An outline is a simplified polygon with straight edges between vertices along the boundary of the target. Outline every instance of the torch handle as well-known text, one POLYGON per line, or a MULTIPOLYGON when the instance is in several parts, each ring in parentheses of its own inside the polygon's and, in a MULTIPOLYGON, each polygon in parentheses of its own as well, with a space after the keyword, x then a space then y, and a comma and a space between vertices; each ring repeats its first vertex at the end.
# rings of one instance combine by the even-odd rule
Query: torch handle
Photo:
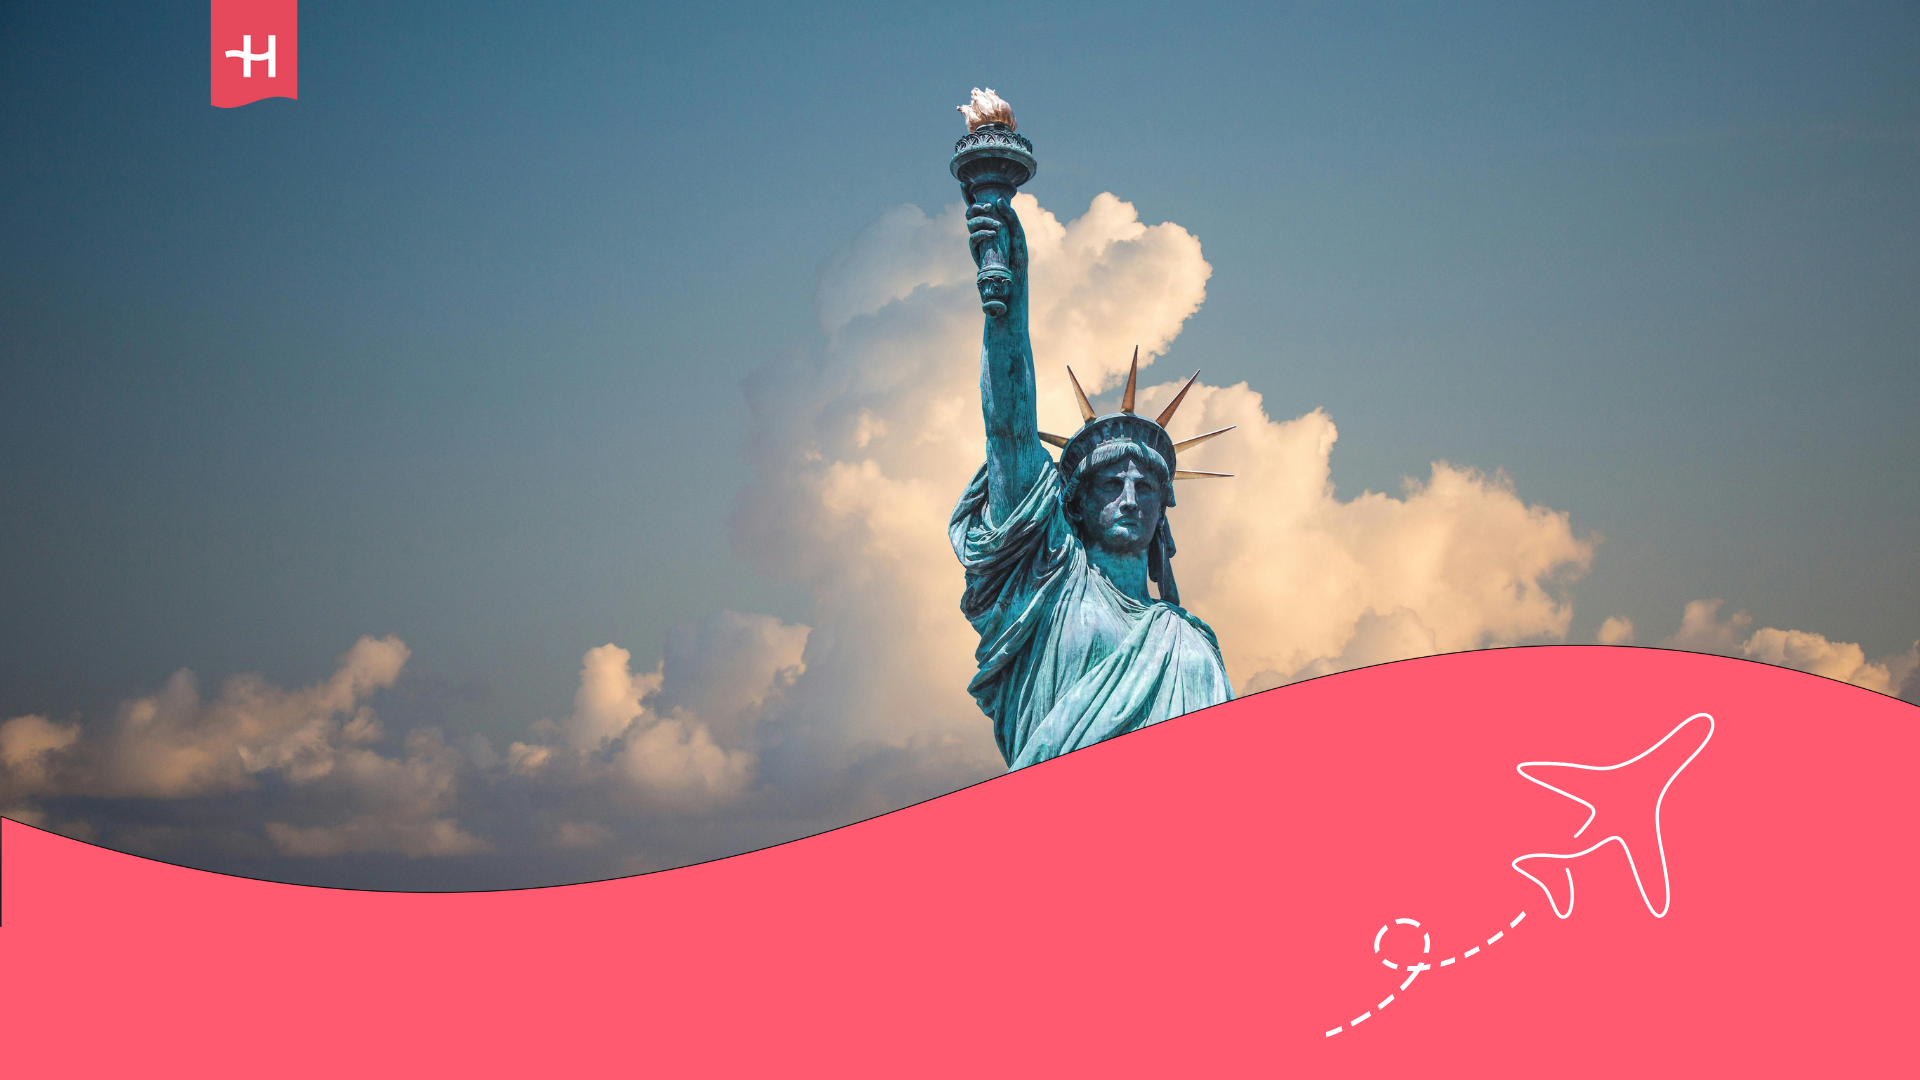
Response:
MULTIPOLYGON (((995 279, 1001 279, 1014 287, 1014 267, 1010 250, 1015 237, 1009 229, 1000 229, 1000 233, 979 248, 979 275, 974 278, 981 294, 979 309, 996 318, 1006 314, 1006 302, 997 296, 989 283, 995 279)), ((1006 210, 1014 200, 1014 185, 990 183, 962 184, 969 206, 982 203, 1006 210)), ((1002 214, 1002 222, 1009 218, 1002 214)))

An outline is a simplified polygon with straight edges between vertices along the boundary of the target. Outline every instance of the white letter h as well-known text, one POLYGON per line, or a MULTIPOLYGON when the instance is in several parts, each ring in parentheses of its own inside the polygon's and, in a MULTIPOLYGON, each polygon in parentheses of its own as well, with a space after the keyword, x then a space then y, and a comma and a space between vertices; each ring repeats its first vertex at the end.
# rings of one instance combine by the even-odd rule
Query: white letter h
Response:
POLYGON ((251 50, 251 35, 243 35, 243 45, 241 50, 228 50, 224 55, 229 58, 242 58, 244 63, 243 77, 251 78, 251 65, 254 61, 263 60, 267 62, 267 78, 276 78, 275 35, 268 35, 268 50, 262 54, 254 54, 251 50))

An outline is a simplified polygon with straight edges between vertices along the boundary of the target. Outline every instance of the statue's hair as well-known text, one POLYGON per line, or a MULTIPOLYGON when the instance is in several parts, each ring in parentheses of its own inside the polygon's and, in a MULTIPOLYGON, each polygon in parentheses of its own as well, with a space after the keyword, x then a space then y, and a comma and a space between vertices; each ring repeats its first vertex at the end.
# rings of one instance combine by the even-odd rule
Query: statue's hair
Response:
POLYGON ((1064 478, 1062 494, 1062 510, 1085 542, 1085 525, 1080 512, 1081 484, 1099 468, 1111 462, 1130 457, 1140 462, 1159 482, 1162 494, 1160 518, 1147 549, 1149 578, 1158 586, 1161 599, 1178 607, 1179 595, 1171 568, 1171 558, 1176 551, 1165 510, 1175 502, 1170 469, 1164 457, 1155 449, 1131 438, 1116 438, 1102 443, 1082 459, 1072 473, 1064 478))

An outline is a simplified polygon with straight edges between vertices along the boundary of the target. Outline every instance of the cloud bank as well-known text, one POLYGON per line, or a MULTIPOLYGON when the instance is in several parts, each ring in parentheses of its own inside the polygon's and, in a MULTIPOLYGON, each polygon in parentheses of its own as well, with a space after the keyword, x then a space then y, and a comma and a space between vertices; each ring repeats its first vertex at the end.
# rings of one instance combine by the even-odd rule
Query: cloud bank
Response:
MULTIPOLYGON (((957 607, 963 578, 946 540, 946 519, 984 452, 977 386, 981 318, 958 204, 933 217, 912 206, 889 211, 822 267, 814 293, 820 340, 763 366, 745 381, 751 478, 737 496, 729 525, 739 554, 811 591, 807 625, 727 611, 673 633, 662 655, 638 660, 617 642, 586 647, 572 708, 496 746, 478 734, 386 731, 370 704, 400 678, 409 650, 398 638, 361 639, 328 681, 293 691, 240 675, 207 703, 186 671, 102 723, 19 716, 0 726, 0 806, 12 815, 150 854, 206 863, 213 853, 270 861, 272 876, 321 882, 346 857, 399 856, 443 868, 404 887, 555 883, 683 864, 793 838, 929 798, 1003 771, 988 724, 966 693, 976 640, 957 607), (448 866, 488 868, 460 879, 448 866)), ((1481 646, 1565 639, 1573 612, 1566 586, 1591 566, 1595 548, 1562 511, 1527 503, 1505 475, 1439 461, 1400 491, 1338 498, 1332 480, 1335 420, 1309 402, 1271 402, 1251 386, 1195 384, 1172 426, 1176 439, 1231 424, 1239 429, 1182 457, 1188 467, 1236 473, 1234 480, 1182 481, 1172 517, 1183 598, 1219 632, 1230 674, 1244 692, 1377 662, 1481 646)), ((1144 224, 1131 205, 1107 193, 1065 223, 1024 194, 1016 199, 1033 252, 1034 337, 1042 428, 1067 433, 1079 424, 1064 365, 1095 394, 1116 389, 1135 346, 1150 367, 1204 302, 1210 270, 1198 239, 1174 223, 1144 224)), ((1895 667, 1865 665, 1857 646, 1767 629, 1735 642, 1746 624, 1689 610, 1683 632, 1794 666, 1816 664, 1897 685, 1895 667)), ((1143 374, 1140 411, 1159 410, 1187 371, 1143 374)), ((1631 623, 1612 619, 1601 639, 1632 641, 1631 623)))
POLYGON ((1868 663, 1863 648, 1859 644, 1830 640, 1819 633, 1764 627, 1747 635, 1753 617, 1741 610, 1722 621, 1717 615, 1724 602, 1718 598, 1689 601, 1684 608, 1680 629, 1660 643, 1665 647, 1743 657, 1831 678, 1885 694, 1900 695, 1920 669, 1920 640, 1905 652, 1868 663))
POLYGON ((48 795, 103 800, 194 800, 276 786, 297 796, 287 801, 324 804, 329 822, 309 825, 268 818, 257 829, 282 855, 311 856, 386 850, 411 855, 456 855, 486 851, 488 844, 461 828, 454 816, 454 754, 432 731, 409 732, 396 755, 382 754, 374 745, 384 740, 382 725, 364 699, 396 681, 410 653, 398 638, 361 638, 340 660, 331 679, 293 692, 276 688, 255 674, 229 678, 214 701, 203 701, 192 672, 178 671, 157 694, 126 701, 112 720, 91 730, 29 714, 0 723, 0 807, 21 821, 48 823, 35 803, 48 795))

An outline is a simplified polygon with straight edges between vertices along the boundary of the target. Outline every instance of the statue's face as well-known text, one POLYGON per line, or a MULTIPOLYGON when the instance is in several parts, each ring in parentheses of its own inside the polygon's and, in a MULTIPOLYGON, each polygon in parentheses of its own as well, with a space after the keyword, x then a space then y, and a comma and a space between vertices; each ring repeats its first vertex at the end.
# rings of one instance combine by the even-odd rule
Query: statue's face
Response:
POLYGON ((1115 554, 1134 554, 1145 550, 1158 527, 1163 509, 1162 485, 1151 473, 1143 470, 1133 457, 1125 457, 1098 468, 1079 489, 1080 517, 1085 542, 1115 554))

